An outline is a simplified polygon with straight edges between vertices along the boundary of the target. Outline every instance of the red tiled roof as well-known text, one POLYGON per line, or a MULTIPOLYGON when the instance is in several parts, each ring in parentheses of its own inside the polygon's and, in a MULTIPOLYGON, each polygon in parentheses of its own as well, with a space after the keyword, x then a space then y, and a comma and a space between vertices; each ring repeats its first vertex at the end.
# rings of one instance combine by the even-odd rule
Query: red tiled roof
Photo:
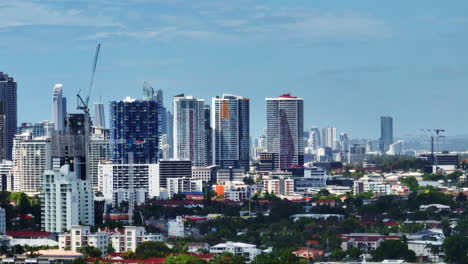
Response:
POLYGON ((289 94, 282 94, 284 95, 280 95, 279 98, 298 98, 293 96, 292 96, 289 94))
POLYGON ((34 231, 8 231, 7 230, 6 235, 14 237, 47 237, 51 234, 50 232, 34 231))

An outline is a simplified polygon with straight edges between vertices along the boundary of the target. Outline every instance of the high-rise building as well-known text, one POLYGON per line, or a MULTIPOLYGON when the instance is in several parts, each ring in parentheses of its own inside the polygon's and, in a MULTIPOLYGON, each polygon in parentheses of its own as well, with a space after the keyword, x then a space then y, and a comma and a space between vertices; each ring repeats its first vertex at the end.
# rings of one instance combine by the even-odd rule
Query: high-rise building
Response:
POLYGON ((286 170, 299 165, 303 165, 304 161, 304 145, 303 134, 304 130, 303 125, 303 99, 295 97, 285 93, 277 98, 266 98, 267 110, 267 151, 270 153, 278 154, 275 156, 278 160, 277 164, 275 161, 276 169, 286 170))
POLYGON ((24 192, 29 195, 33 195, 38 194, 42 186, 41 182, 44 171, 51 168, 50 156, 51 150, 50 138, 32 138, 31 133, 27 133, 15 136, 14 143, 14 190, 24 192))
POLYGON ((180 160, 172 159, 170 160, 161 160, 157 165, 157 169, 159 177, 160 184, 160 188, 167 188, 167 178, 192 178, 192 162, 189 160, 180 160))
POLYGON ((250 155, 250 142, 249 123, 250 119, 249 114, 249 99, 234 95, 225 94, 221 97, 212 98, 212 105, 213 109, 212 113, 213 145, 214 164, 224 168, 242 168, 247 171, 249 169, 250 155))
POLYGON ((65 121, 67 114, 66 98, 62 96, 62 91, 63 85, 61 84, 55 84, 53 91, 52 117, 52 120, 54 124, 54 130, 61 134, 64 133, 66 124, 65 125, 65 121))
POLYGON ((402 155, 403 153, 404 142, 401 140, 399 140, 389 145, 389 149, 386 153, 386 154, 391 155, 402 155))
POLYGON ((94 126, 104 128, 106 127, 105 118, 104 104, 102 103, 96 103, 94 104, 95 112, 95 116, 93 124, 94 126))
POLYGON ((214 164, 213 155, 213 130, 211 124, 211 109, 209 105, 205 105, 204 108, 204 120, 205 128, 206 156, 206 161, 207 165, 212 165, 214 164))
POLYGON ((340 134, 340 152, 343 153, 347 153, 349 150, 349 138, 347 134, 347 133, 344 132, 340 134))
POLYGON ((42 180, 42 186, 40 195, 41 199, 41 204, 42 218, 41 223, 43 231, 60 233, 70 229, 72 225, 94 225, 94 205, 92 189, 88 181, 79 179, 75 173, 70 171, 70 165, 63 165, 60 169, 48 170, 44 172, 42 180))
POLYGON ((94 191, 98 191, 98 180, 99 164, 108 161, 110 157, 109 152, 109 130, 101 127, 93 127, 93 132, 91 135, 89 142, 89 166, 90 166, 89 170, 89 174, 88 178, 92 187, 94 191))
POLYGON ((51 122, 46 120, 46 121, 34 123, 27 122, 25 123, 21 123, 21 127, 20 125, 17 130, 17 134, 22 134, 27 132, 31 133, 33 138, 40 137, 46 137, 51 138, 54 133, 55 128, 54 127, 54 123, 51 122))
POLYGON ((348 156, 348 163, 362 163, 366 158, 366 147, 358 144, 353 144, 353 146, 350 146, 348 156))
POLYGON ((393 118, 389 116, 382 116, 381 119, 381 135, 379 145, 379 149, 382 153, 386 153, 389 149, 389 147, 393 142, 393 118))
MULTIPOLYGON (((6 156, 6 116, 0 113, 0 160, 5 160, 6 156)), ((0 112, 1 110, 1 105, 0 107, 0 112)))
POLYGON ((144 203, 149 198, 159 197, 160 193, 160 184, 158 170, 158 164, 118 164, 104 163, 99 165, 99 173, 98 188, 103 194, 105 200, 114 205, 118 205, 123 201, 129 201, 131 197, 131 192, 133 188, 133 198, 136 204, 144 203), (133 180, 130 179, 131 172, 133 175, 133 180), (133 181, 133 187, 131 184, 133 181))
POLYGON ((321 141, 320 132, 318 128, 316 127, 311 127, 310 131, 309 132, 309 136, 307 139, 306 143, 307 153, 312 154, 316 154, 318 150, 321 146, 321 141))
POLYGON ((186 96, 182 94, 173 97, 173 113, 174 153, 174 159, 191 160, 194 166, 207 166, 206 155, 207 148, 206 143, 204 101, 203 99, 197 99, 192 96, 186 96))
POLYGON ((148 164, 157 162, 159 158, 159 143, 161 131, 159 116, 159 104, 155 101, 149 101, 132 99, 128 97, 122 101, 114 101, 110 103, 111 122, 110 135, 110 159, 115 163, 128 163, 128 156, 129 152, 134 152, 134 163, 148 164))
POLYGON ((0 115, 5 115, 4 131, 5 135, 5 139, 4 146, 0 146, 0 147, 4 148, 4 153, 5 159, 10 160, 12 159, 13 140, 16 133, 17 127, 17 84, 12 77, 10 77, 2 72, 0 72, 0 115))
POLYGON ((336 128, 332 127, 322 128, 322 147, 327 147, 333 149, 331 150, 336 150, 337 148, 337 143, 336 128))

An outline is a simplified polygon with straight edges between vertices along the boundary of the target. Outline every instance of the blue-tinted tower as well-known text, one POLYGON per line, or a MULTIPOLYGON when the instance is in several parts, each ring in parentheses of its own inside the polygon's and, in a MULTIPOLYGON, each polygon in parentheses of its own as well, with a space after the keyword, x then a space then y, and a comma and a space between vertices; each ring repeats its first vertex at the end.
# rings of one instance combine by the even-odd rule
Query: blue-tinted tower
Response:
POLYGON ((110 103, 110 120, 111 124, 110 133, 110 159, 115 163, 128 163, 128 152, 134 152, 134 163, 139 164, 157 163, 160 156, 159 143, 161 132, 161 121, 159 118, 160 107, 158 102, 153 100, 138 100, 127 98, 122 101, 114 101, 110 103))

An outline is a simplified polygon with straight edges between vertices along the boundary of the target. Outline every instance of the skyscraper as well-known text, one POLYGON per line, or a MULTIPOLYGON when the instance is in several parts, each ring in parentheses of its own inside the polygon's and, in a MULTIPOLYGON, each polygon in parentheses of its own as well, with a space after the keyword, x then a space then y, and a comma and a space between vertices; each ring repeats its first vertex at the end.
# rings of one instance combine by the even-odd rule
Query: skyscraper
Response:
POLYGON ((52 117, 52 120, 54 124, 54 130, 61 134, 64 133, 65 129, 65 120, 67 115, 66 106, 66 99, 67 98, 63 97, 62 92, 63 84, 55 84, 53 91, 52 117))
POLYGON ((192 96, 186 96, 182 94, 173 97, 173 122, 174 144, 174 158, 182 160, 190 160, 193 162, 193 166, 207 166, 206 155, 206 140, 204 114, 204 99, 197 99, 192 96))
POLYGON ((249 169, 250 154, 249 147, 249 140, 250 136, 249 129, 249 99, 234 95, 225 94, 221 97, 212 98, 212 105, 213 109, 211 118, 213 131, 213 148, 214 164, 218 165, 223 168, 243 168, 245 171, 249 169))
POLYGON ((384 153, 388 151, 389 150, 389 146, 393 143, 393 118, 389 116, 382 116, 381 119, 381 136, 379 140, 379 148, 382 153, 384 153))
POLYGON ((307 141, 307 148, 308 148, 310 153, 312 153, 316 154, 316 152, 321 146, 321 141, 320 132, 318 128, 316 127, 311 127, 307 141))
POLYGON ((88 177, 90 185, 96 192, 98 189, 98 172, 99 164, 109 160, 109 130, 101 127, 93 127, 93 132, 90 138, 89 143, 89 153, 88 157, 89 161, 89 173, 88 177))
POLYGON ((341 153, 345 153, 349 151, 349 138, 347 134, 347 133, 344 132, 340 134, 340 151, 341 153))
POLYGON ((331 127, 327 127, 322 129, 322 147, 328 147, 332 149, 332 150, 336 150, 337 148, 336 144, 337 146, 336 128, 331 127))
POLYGON ((4 157, 8 160, 12 160, 13 139, 17 129, 17 84, 12 77, 10 77, 2 72, 0 72, 0 105, 1 109, 0 114, 5 116, 4 131, 5 135, 5 139, 4 146, 0 146, 4 148, 4 157))
POLYGON ((14 191, 19 191, 24 192, 29 195, 34 195, 39 193, 41 186, 41 181, 44 171, 51 168, 51 163, 50 159, 51 151, 50 139, 38 137, 33 139, 31 133, 27 132, 23 134, 15 136, 14 152, 14 191))
POLYGON ((111 123, 110 134, 110 159, 115 163, 128 163, 128 156, 129 152, 134 152, 134 163, 156 163, 159 158, 160 123, 159 116, 159 104, 155 101, 136 100, 128 97, 122 101, 114 101, 110 103, 110 119, 111 123))
POLYGON ((95 116, 93 125, 97 127, 104 128, 106 127, 105 118, 104 104, 102 103, 96 103, 94 104, 95 112, 95 116))
POLYGON ((207 165, 212 165, 214 164, 213 155, 213 130, 211 124, 211 109, 209 105, 205 105, 204 110, 204 116, 206 144, 206 157, 207 165))
POLYGON ((303 134, 304 130, 303 125, 303 99, 291 96, 290 94, 285 94, 275 98, 266 98, 267 110, 267 152, 276 154, 278 162, 275 162, 275 169, 286 170, 298 165, 303 165, 304 159, 304 146, 303 134))

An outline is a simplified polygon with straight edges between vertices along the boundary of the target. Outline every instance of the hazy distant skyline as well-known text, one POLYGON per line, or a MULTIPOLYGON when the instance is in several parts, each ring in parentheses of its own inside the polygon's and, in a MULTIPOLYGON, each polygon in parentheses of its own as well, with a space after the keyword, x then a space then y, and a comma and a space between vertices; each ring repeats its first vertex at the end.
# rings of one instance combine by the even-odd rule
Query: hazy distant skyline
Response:
POLYGON ((156 89, 164 89, 166 107, 171 108, 173 95, 183 93, 203 98, 209 103, 211 97, 225 93, 240 95, 251 99, 251 135, 256 138, 266 125, 265 98, 287 93, 304 98, 305 128, 333 126, 355 138, 378 138, 380 133, 380 115, 393 116, 395 138, 407 134, 418 134, 421 128, 445 128, 447 135, 468 134, 466 102, 468 95, 468 2, 464 1, 350 1, 252 1, 248 0, 226 1, 137 0, 127 1, 44 1, 0 1, 0 33, 3 40, 0 44, 0 71, 6 72, 18 82, 18 122, 34 122, 51 119, 52 91, 55 83, 63 83, 63 93, 68 99, 68 112, 75 112, 75 96, 78 89, 87 87, 94 50, 98 42, 102 45, 91 102, 98 101, 101 95, 108 117, 108 101, 121 100, 126 96, 141 98, 143 81, 147 81, 156 89))

